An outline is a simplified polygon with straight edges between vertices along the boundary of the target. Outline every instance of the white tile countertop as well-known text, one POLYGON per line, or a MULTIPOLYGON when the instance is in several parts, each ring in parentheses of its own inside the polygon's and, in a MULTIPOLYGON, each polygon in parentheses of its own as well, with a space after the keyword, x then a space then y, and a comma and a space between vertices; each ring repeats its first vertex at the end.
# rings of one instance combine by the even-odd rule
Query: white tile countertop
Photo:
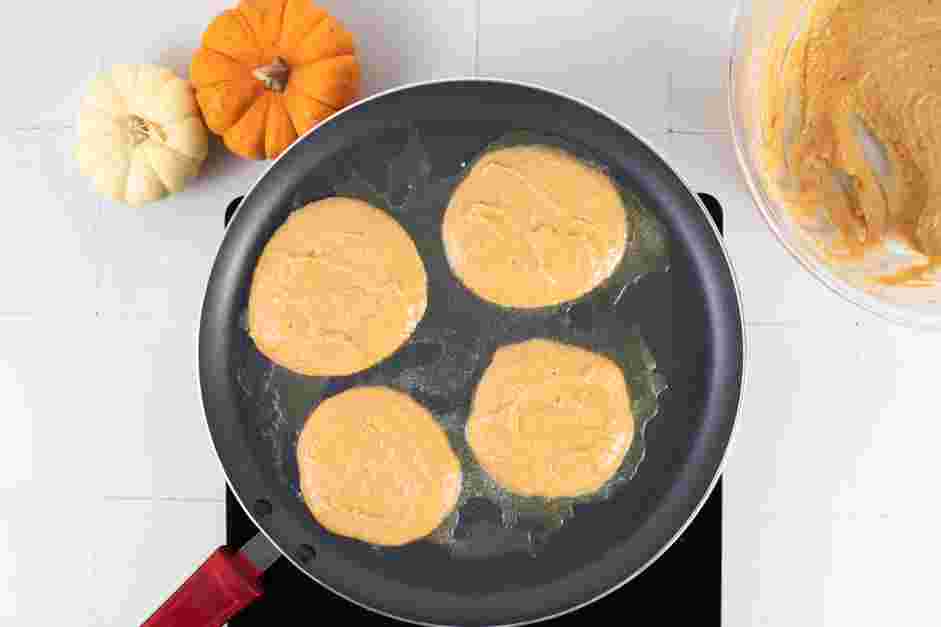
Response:
MULTIPOLYGON (((207 274, 222 233, 222 212, 230 200, 246 191, 266 164, 239 161, 214 144, 203 176, 183 193, 153 206, 133 210, 96 197, 72 160, 73 114, 84 83, 95 70, 119 62, 158 62, 183 73, 208 21, 235 0, 128 2, 92 0, 78 3, 15 3, 13 26, 0 42, 14 94, 5 99, 0 126, 0 162, 4 166, 7 209, 0 263, 5 268, 0 300, 0 409, 5 429, 0 441, 0 625, 137 625, 224 537, 223 476, 208 439, 196 384, 196 319, 207 274)), ((659 0, 655 2, 496 0, 318 0, 356 33, 364 60, 367 94, 420 79, 473 75, 521 79, 563 90, 607 109, 655 144, 696 190, 714 194, 725 207, 728 246, 741 280, 749 337, 749 386, 725 475, 724 622, 727 627, 936 623, 934 566, 941 558, 936 458, 941 435, 938 367, 941 338, 890 325, 844 302, 810 278, 773 238, 758 214, 737 171, 725 113, 726 67, 733 0, 659 0)))

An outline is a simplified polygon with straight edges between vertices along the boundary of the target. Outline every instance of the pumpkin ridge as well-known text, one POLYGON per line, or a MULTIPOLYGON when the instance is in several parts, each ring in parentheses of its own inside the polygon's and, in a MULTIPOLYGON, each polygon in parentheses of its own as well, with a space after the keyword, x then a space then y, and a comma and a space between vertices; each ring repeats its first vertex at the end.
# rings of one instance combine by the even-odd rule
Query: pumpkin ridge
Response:
MULTIPOLYGON (((334 112, 334 113, 342 110, 335 105, 325 101, 316 96, 310 94, 302 89, 297 90, 304 96, 328 108, 334 112)), ((338 84, 352 85, 352 83, 344 82, 338 84)), ((355 101, 354 99, 350 104, 355 101)))
MULTIPOLYGON (((325 102, 316 97, 311 96, 302 90, 298 89, 294 92, 296 96, 301 96, 319 104, 324 107, 328 109, 332 112, 331 115, 337 113, 340 109, 336 108, 335 106, 325 102)), ((306 129, 297 133, 300 136, 305 133, 311 129, 306 129)))
POLYGON ((289 0, 285 0, 282 6, 280 25, 277 38, 276 39, 275 46, 278 47, 284 32, 285 25, 287 18, 287 6, 289 0))
MULTIPOLYGON (((221 135, 228 131, 228 129, 235 125, 253 105, 255 100, 261 96, 264 91, 263 86, 255 79, 250 77, 246 79, 240 79, 239 83, 243 81, 247 84, 251 84, 254 94, 252 98, 243 103, 244 107, 238 114, 233 123, 224 130, 216 133, 221 135)), ((200 93, 204 94, 212 87, 208 87, 200 90, 196 93, 197 102, 199 102, 200 93)), ((216 86, 227 83, 233 83, 237 81, 227 80, 215 84, 216 86)), ((208 127, 208 118, 207 125, 208 127)))
POLYGON ((111 114, 101 109, 88 105, 83 105, 78 116, 75 128, 76 135, 80 141, 85 138, 98 136, 107 137, 126 137, 126 132, 120 121, 111 114), (111 123, 111 127, 106 129, 100 128, 96 123, 90 130, 88 122, 84 121, 91 112, 101 116, 102 120, 106 120, 111 123))
POLYGON ((272 43, 273 50, 269 51, 264 51, 266 55, 276 55, 279 51, 279 46, 283 31, 287 12, 287 0, 281 3, 281 13, 279 21, 278 19, 279 28, 277 34, 272 43))
MULTIPOLYGON (((179 79, 176 75, 166 80, 155 95, 156 98, 165 98, 168 90, 175 89, 178 84, 181 90, 189 92, 192 97, 196 112, 199 112, 199 107, 195 100, 195 95, 196 89, 190 80, 179 79)), ((193 113, 186 113, 177 119, 166 119, 160 124, 161 128, 176 124, 193 115, 193 113)), ((170 96, 174 95, 171 92, 170 96)))
POLYGON ((129 114, 133 113, 131 105, 134 101, 134 94, 139 76, 139 66, 135 66, 127 65, 128 71, 133 67, 133 79, 130 85, 126 85, 130 93, 126 93, 120 84, 112 79, 112 83, 118 93, 124 101, 126 110, 129 114))
MULTIPOLYGON (((210 51, 228 59, 234 63, 247 69, 245 70, 250 73, 253 68, 251 68, 246 64, 239 60, 217 49, 210 46, 203 45, 204 48, 210 51)), ((201 85, 199 89, 213 86, 231 79, 223 79, 214 83, 201 85)))
MULTIPOLYGON (((125 181, 123 196, 127 197, 131 181, 131 177, 130 175, 133 169, 135 161, 135 156, 140 149, 141 148, 135 147, 129 152, 129 159, 128 174, 125 181)), ((166 187, 151 163, 149 156, 145 153, 141 153, 145 155, 141 162, 159 182, 161 187, 164 189, 163 196, 169 191, 166 187)))
MULTIPOLYGON (((149 153, 145 151, 140 147, 135 147, 134 152, 140 151, 143 156, 142 160, 150 171, 165 189, 167 187, 164 181, 160 177, 160 176, 151 160, 149 153)), ((133 156, 132 159, 133 162, 133 156)))
POLYGON ((192 162, 196 162, 197 159, 178 150, 172 147, 164 141, 157 142, 163 147, 169 151, 180 157, 192 162))
MULTIPOLYGON (((126 162, 126 166, 120 170, 120 190, 115 190, 115 192, 120 191, 122 196, 126 196, 126 192, 130 173, 130 161, 132 155, 128 155, 126 162)), ((97 182, 100 170, 109 166, 111 164, 96 160, 92 169, 88 171, 86 175, 94 182, 97 182)), ((112 195, 110 192, 105 194, 108 197, 117 200, 117 194, 112 195)))
MULTIPOLYGON (((324 20, 328 19, 329 14, 325 12, 320 17, 320 19, 316 20, 304 34, 297 38, 297 43, 298 45, 306 39, 324 20)), ((282 42, 281 42, 284 32, 284 26, 287 14, 287 6, 288 2, 285 2, 285 10, 283 11, 281 32, 279 35, 277 46, 280 52, 284 52, 281 49, 282 42)))
MULTIPOLYGON (((160 171, 154 163, 150 150, 143 149, 146 142, 140 148, 143 152, 146 162, 156 177, 168 192, 174 191, 170 182, 166 181, 161 175, 160 171)), ((153 143, 167 150, 184 159, 192 165, 196 160, 171 148, 163 142, 151 137, 148 141, 153 143)))
POLYGON ((295 134, 299 137, 304 133, 298 129, 295 123, 293 118, 290 114, 286 101, 285 97, 283 93, 280 94, 276 94, 278 101, 279 105, 283 108, 288 115, 288 119, 291 123, 291 127, 293 128, 295 134))
MULTIPOLYGON (((331 116, 337 113, 339 109, 316 98, 312 97, 301 91, 296 91, 294 95, 306 98, 328 109, 331 111, 331 116)), ((297 128, 293 118, 289 113, 289 118, 298 137, 302 136, 312 129, 312 127, 301 129, 297 128)), ((289 112, 287 105, 284 101, 284 95, 279 93, 279 97, 282 98, 282 106, 289 112)), ((324 121, 322 120, 314 124, 314 128, 324 121)))
POLYGON ((281 41, 283 37, 288 13, 287 6, 290 0, 285 0, 282 10, 281 21, 280 27, 278 35, 275 46, 277 52, 281 52, 281 41))
POLYGON ((88 109, 94 111, 111 120, 116 122, 120 121, 129 116, 126 114, 120 116, 116 115, 112 112, 107 111, 96 106, 85 103, 82 103, 81 108, 84 109, 88 109))
POLYGON ((360 69, 356 55, 349 54, 323 60, 312 64, 295 68, 292 83, 297 85, 300 90, 311 97, 325 102, 335 109, 343 107, 354 101, 359 91, 360 69))
MULTIPOLYGON (((266 99, 270 97, 269 93, 266 91, 262 91, 258 97, 251 104, 237 119, 229 129, 236 127, 240 124, 245 116, 249 113, 256 104, 257 100, 262 99, 266 99)), ((263 121, 267 121, 268 110, 270 109, 270 101, 265 108, 265 112, 263 117, 263 121)))
MULTIPOLYGON (((109 77, 101 80, 107 80, 115 92, 121 100, 125 112, 129 112, 128 100, 127 98, 118 85, 109 77)), ((90 105, 85 102, 86 98, 82 98, 81 106, 96 110, 113 120, 117 120, 120 118, 113 113, 115 112, 109 112, 96 106, 90 105)))
MULTIPOLYGON (((227 140, 229 134, 233 129, 237 129, 247 116, 251 114, 260 101, 264 101, 264 113, 260 118, 262 123, 266 128, 268 115, 271 104, 271 92, 263 90, 261 94, 251 104, 236 120, 228 130, 223 135, 223 142, 229 149, 234 151, 227 140)), ((262 133, 262 144, 261 151, 264 155, 264 143, 265 137, 262 133)), ((257 159, 259 157, 249 157, 257 159)), ((236 154, 242 154, 237 151, 236 154)))
POLYGON ((104 167, 120 161, 120 156, 116 157, 112 154, 97 148, 90 148, 80 145, 76 147, 75 154, 84 175, 94 179, 99 170, 104 167))
POLYGON ((330 18, 328 14, 324 14, 321 18, 311 25, 310 29, 304 33, 301 37, 298 38, 298 45, 304 41, 310 34, 326 20, 330 18))
MULTIPOLYGON (((126 198, 130 179, 131 162, 132 156, 127 159, 127 167, 121 170, 121 176, 122 176, 120 185, 121 189, 121 195, 126 198)), ((100 164, 98 170, 102 167, 100 164)), ((96 168, 95 174, 97 174, 97 170, 96 168)))
POLYGON ((238 17, 245 27, 252 40, 256 49, 260 52, 263 57, 267 52, 261 44, 257 34, 249 21, 241 10, 241 4, 234 9, 234 10, 238 17))
POLYGON ((276 52, 282 31, 287 0, 238 0, 236 10, 243 15, 245 19, 252 27, 255 38, 262 53, 260 62, 265 63, 270 56, 276 52))
POLYGON ((298 136, 305 134, 312 128, 318 125, 322 120, 335 114, 337 111, 334 107, 327 105, 314 98, 310 97, 296 89, 289 88, 282 96, 283 102, 296 129, 299 130, 298 136), (295 113, 303 113, 303 111, 298 111, 294 106, 290 106, 291 101, 296 101, 299 100, 312 104, 327 112, 323 115, 316 115, 316 120, 311 122, 306 115, 298 116, 301 126, 298 126, 298 122, 295 118, 295 113))
MULTIPOLYGON (((187 157, 201 164, 207 158, 209 149, 208 142, 208 134, 204 153, 201 149, 194 155, 183 151, 170 145, 169 138, 165 143, 168 149, 187 157)), ((164 128, 169 137, 170 130, 179 127, 185 127, 192 119, 196 124, 204 127, 204 123, 200 113, 199 112, 188 115, 181 120, 164 128)))
POLYGON ((199 91, 203 89, 208 88, 214 87, 227 82, 232 82, 233 79, 222 79, 214 82, 201 85, 199 88, 195 88, 196 91, 199 91))
POLYGON ((355 59, 357 55, 350 53, 340 53, 333 55, 322 57, 314 61, 306 63, 298 64, 292 67, 296 69, 307 68, 318 64, 336 59, 343 57, 350 57, 355 59))
MULTIPOLYGON (((325 48, 317 51, 320 56, 316 57, 305 55, 306 61, 297 64, 300 66, 345 55, 355 56, 357 52, 355 37, 347 30, 343 23, 331 15, 328 14, 320 21, 298 41, 296 50, 292 50, 291 55, 301 57, 300 52, 305 50, 309 53, 307 41, 334 40, 325 48), (348 47, 341 45, 344 39, 348 39, 348 47), (328 52, 331 47, 335 50, 328 52)), ((313 48, 324 48, 318 44, 313 48)))
POLYGON ((299 94, 331 110, 335 114, 340 110, 333 105, 325 102, 302 91, 299 94))
POLYGON ((273 158, 284 152, 285 148, 293 143, 299 135, 292 118, 287 110, 286 105, 280 94, 273 94, 270 99, 268 110, 266 115, 265 128, 265 150, 267 158, 273 158), (273 128, 277 128, 277 122, 273 122, 274 117, 282 113, 287 119, 290 131, 294 135, 294 139, 288 142, 287 146, 282 147, 282 149, 277 151, 269 148, 269 138, 273 128))

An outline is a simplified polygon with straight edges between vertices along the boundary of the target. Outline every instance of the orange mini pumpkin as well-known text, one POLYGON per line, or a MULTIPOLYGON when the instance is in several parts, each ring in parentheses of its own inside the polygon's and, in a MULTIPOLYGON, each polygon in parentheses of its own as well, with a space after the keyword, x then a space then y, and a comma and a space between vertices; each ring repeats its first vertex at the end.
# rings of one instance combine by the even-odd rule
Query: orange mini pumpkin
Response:
POLYGON ((259 159, 276 157, 301 135, 327 117, 355 100, 359 92, 360 70, 352 35, 324 10, 305 0, 242 0, 236 8, 225 11, 214 19, 204 33, 200 49, 195 53, 191 66, 191 80, 196 90, 196 98, 209 129, 222 136, 225 144, 231 151, 246 158, 259 159))

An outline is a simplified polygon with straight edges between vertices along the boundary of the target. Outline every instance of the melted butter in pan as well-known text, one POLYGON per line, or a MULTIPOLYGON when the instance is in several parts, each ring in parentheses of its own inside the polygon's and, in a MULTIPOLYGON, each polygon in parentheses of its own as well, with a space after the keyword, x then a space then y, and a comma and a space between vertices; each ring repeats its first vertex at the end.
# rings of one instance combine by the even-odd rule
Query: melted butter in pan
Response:
POLYGON ((659 397, 667 385, 641 332, 624 312, 637 304, 631 297, 631 286, 645 276, 666 271, 669 266, 669 244, 665 228, 635 195, 614 181, 586 150, 558 138, 517 131, 468 153, 465 163, 435 163, 445 175, 435 176, 419 133, 412 131, 402 151, 388 160, 388 171, 369 174, 352 167, 327 190, 319 184, 297 192, 296 207, 329 193, 362 200, 390 214, 404 229, 415 243, 428 276, 428 300, 424 317, 405 344, 390 357, 355 375, 336 377, 301 376, 259 360, 249 342, 238 381, 258 421, 257 429, 264 443, 270 443, 276 474, 287 489, 302 499, 296 448, 306 417, 325 399, 362 386, 385 386, 404 393, 431 414, 443 430, 460 464, 460 489, 455 506, 426 539, 444 546, 456 557, 469 560, 510 552, 539 552, 549 538, 584 506, 611 498, 635 474, 645 455, 645 427, 658 414, 659 397), (616 189, 625 242, 619 253, 615 244, 614 267, 592 275, 590 290, 563 303, 539 308, 506 308, 477 297, 456 280, 445 253, 442 235, 445 210, 459 184, 490 154, 517 146, 536 146, 569 154, 616 189), (466 430, 475 389, 499 348, 538 338, 590 351, 615 363, 630 393, 629 413, 633 418, 632 437, 623 454, 618 446, 603 477, 564 496, 515 493, 500 485, 479 463, 467 441, 466 430))

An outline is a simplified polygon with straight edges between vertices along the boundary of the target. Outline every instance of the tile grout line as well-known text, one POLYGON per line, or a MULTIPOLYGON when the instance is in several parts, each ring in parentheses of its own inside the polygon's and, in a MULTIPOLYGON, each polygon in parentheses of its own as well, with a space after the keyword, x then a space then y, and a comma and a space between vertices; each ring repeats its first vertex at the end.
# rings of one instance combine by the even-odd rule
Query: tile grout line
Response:
POLYGON ((12 311, 8 312, 0 312, 0 322, 32 321, 38 319, 38 316, 32 312, 19 312, 12 311))
MULTIPOLYGON (((777 328, 784 329, 798 329, 807 325, 805 323, 795 320, 769 321, 767 320, 763 321, 755 320, 753 321, 745 320, 745 326, 751 328, 762 328, 773 329, 777 328)), ((827 325, 820 325, 820 328, 827 328, 827 325)))
MULTIPOLYGON (((856 510, 838 510, 828 512, 828 522, 871 522, 886 521, 893 517, 892 512, 884 511, 869 512, 856 510)), ((750 513, 753 513, 765 520, 773 520, 780 519, 784 514, 779 510, 761 507, 759 508, 750 508, 750 513)), ((727 502, 723 494, 723 506, 727 508, 727 502)), ((733 499, 737 501, 741 499, 733 499)))
POLYGON ((473 77, 479 77, 479 51, 480 41, 481 19, 481 6, 482 0, 476 0, 475 5, 475 24, 474 39, 473 43, 474 47, 473 68, 473 77))
POLYGON ((14 134, 32 134, 42 136, 54 136, 63 132, 73 130, 75 126, 74 122, 56 121, 50 121, 29 125, 13 127, 7 131, 14 134))
POLYGON ((672 70, 668 70, 666 85, 667 90, 666 99, 666 115, 665 134, 670 135, 674 134, 679 135, 701 136, 726 135, 731 135, 729 129, 688 129, 674 128, 672 122, 674 110, 674 97, 675 93, 674 84, 674 74, 672 70))
POLYGON ((221 497, 184 497, 162 496, 137 496, 115 495, 107 495, 100 497, 104 502, 121 503, 188 503, 211 504, 223 504, 226 500, 221 497))
POLYGON ((729 136, 732 134, 727 130, 713 129, 687 129, 667 128, 665 132, 669 135, 700 136, 729 136))
MULTIPOLYGON (((95 296, 95 318, 101 318, 104 312, 103 301, 104 269, 105 259, 99 258, 96 263, 94 292, 95 296)), ((104 204, 102 198, 96 199, 96 215, 92 226, 91 241, 101 244, 100 239, 103 230, 104 210, 104 204)))
POLYGON ((665 115, 666 117, 664 126, 666 135, 671 134, 671 123, 673 103, 673 71, 668 69, 666 79, 666 104, 665 115))
MULTIPOLYGON (((104 286, 104 266, 105 262, 103 258, 99 258, 96 266, 94 295, 95 293, 95 316, 98 320, 103 317, 104 311, 103 284, 104 286)), ((100 238, 102 238, 104 217, 104 200, 99 196, 96 202, 96 216, 93 224, 92 237, 92 241, 100 244, 100 238)), ((104 61, 102 54, 97 54, 95 60, 95 65, 96 75, 100 75, 103 71, 104 61)))

